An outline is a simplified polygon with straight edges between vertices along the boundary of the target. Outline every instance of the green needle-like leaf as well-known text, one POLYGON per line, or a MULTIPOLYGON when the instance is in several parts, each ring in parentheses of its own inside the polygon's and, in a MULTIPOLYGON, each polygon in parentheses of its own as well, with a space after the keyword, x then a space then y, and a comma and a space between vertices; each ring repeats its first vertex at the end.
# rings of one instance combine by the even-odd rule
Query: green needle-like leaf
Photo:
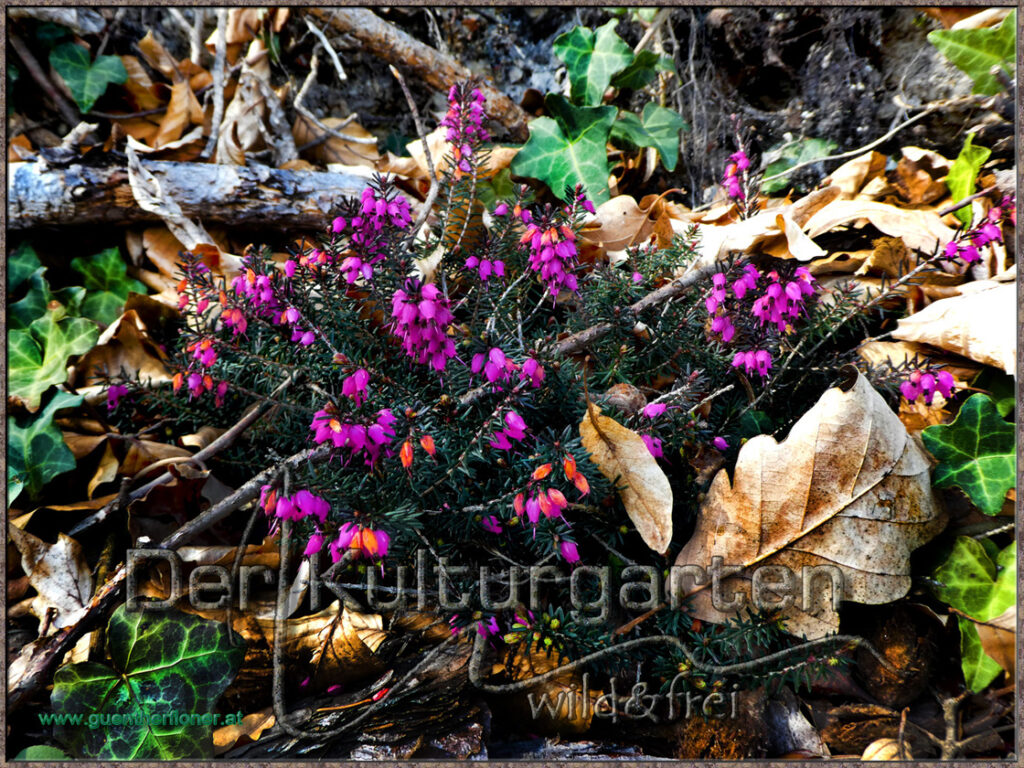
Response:
POLYGON ((71 261, 72 268, 82 275, 84 286, 87 292, 82 308, 83 315, 107 326, 119 317, 130 292, 145 293, 146 289, 142 283, 127 276, 126 265, 117 248, 110 248, 90 257, 77 257, 71 261))
POLYGON ((127 73, 120 58, 116 56, 98 56, 94 62, 90 62, 90 54, 84 47, 71 43, 63 43, 52 50, 49 59, 51 65, 67 85, 74 100, 82 112, 88 112, 111 83, 120 84, 126 81, 127 73))
POLYGON ((530 138, 513 160, 510 171, 514 174, 539 179, 545 182, 558 197, 566 199, 566 189, 574 187, 578 183, 583 184, 590 199, 596 206, 609 199, 608 182, 609 173, 606 146, 612 123, 616 114, 615 107, 576 108, 558 94, 548 94, 544 102, 555 119, 546 117, 535 119, 529 124, 530 138))
POLYGON ((955 486, 961 488, 981 511, 989 515, 995 515, 1000 511, 1007 492, 1016 484, 1015 427, 1003 419, 991 398, 983 394, 974 394, 964 403, 952 424, 927 427, 921 435, 927 449, 939 462, 932 476, 936 487, 955 486))
POLYGON ((1016 10, 1014 10, 995 28, 953 30, 937 30, 929 33, 928 39, 944 56, 973 80, 975 93, 993 95, 1002 91, 1003 87, 998 78, 990 73, 992 67, 998 66, 1011 75, 1015 72, 1016 52, 1016 10))
POLYGON ((46 483, 61 473, 74 469, 76 460, 65 443, 60 429, 53 424, 54 415, 61 409, 79 405, 83 400, 82 396, 58 391, 39 413, 8 418, 7 459, 7 496, 9 505, 13 503, 24 488, 28 488, 30 495, 35 496, 46 483))
POLYGON ((627 68, 634 60, 632 51, 615 32, 617 22, 613 19, 595 31, 582 27, 577 27, 556 39, 553 45, 553 51, 566 65, 570 81, 571 97, 574 102, 587 106, 596 106, 601 104, 606 90, 615 74, 627 68))
POLYGON ((232 646, 226 625, 181 612, 129 612, 123 604, 114 612, 107 629, 107 645, 113 667, 91 662, 60 667, 55 676, 51 702, 55 713, 97 713, 112 718, 101 728, 90 728, 87 723, 54 725, 54 737, 80 758, 107 760, 184 760, 209 759, 213 757, 211 717, 204 723, 171 721, 159 722, 166 715, 212 716, 217 701, 235 677, 244 656, 244 645, 232 646), (117 715, 120 725, 111 721, 117 715))

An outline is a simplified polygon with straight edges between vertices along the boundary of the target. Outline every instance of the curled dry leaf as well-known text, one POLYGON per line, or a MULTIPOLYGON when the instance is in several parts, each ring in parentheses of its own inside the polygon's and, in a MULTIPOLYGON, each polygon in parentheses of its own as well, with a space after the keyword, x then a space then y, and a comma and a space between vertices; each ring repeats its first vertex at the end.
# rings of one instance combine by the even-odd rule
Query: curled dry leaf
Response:
POLYGON ((937 214, 929 211, 909 210, 878 202, 840 199, 829 203, 812 216, 803 226, 811 239, 841 226, 866 220, 883 233, 895 237, 900 237, 909 248, 928 254, 935 252, 953 239, 956 233, 943 223, 937 214))
MULTIPOLYGON (((117 378, 121 376, 131 379, 137 375, 141 383, 151 385, 171 380, 171 375, 165 363, 166 354, 149 336, 145 325, 135 310, 127 310, 101 335, 96 346, 82 357, 75 366, 72 381, 77 388, 100 384, 107 378, 117 378)), ((102 386, 104 395, 107 387, 102 386)))
POLYGON ((983 652, 1010 674, 1008 679, 1015 679, 1015 663, 1016 659, 1015 648, 1017 618, 1016 603, 1000 615, 986 622, 974 621, 983 652))
POLYGON ((31 603, 31 612, 43 622, 50 607, 57 609, 51 627, 58 629, 74 624, 83 614, 92 597, 93 582, 91 573, 79 543, 60 532, 56 544, 50 544, 13 525, 9 525, 8 530, 11 538, 21 555, 21 563, 30 583, 38 593, 31 603))
POLYGON ((264 731, 274 726, 276 719, 272 707, 268 707, 262 710, 244 716, 241 723, 223 726, 214 730, 213 735, 214 755, 222 755, 242 743, 248 743, 258 740, 264 731))
POLYGON ((948 195, 949 190, 944 181, 952 162, 936 152, 916 147, 903 147, 902 158, 897 165, 896 184, 901 196, 912 205, 918 205, 932 203, 948 195))
MULTIPOLYGON (((793 258, 803 262, 826 256, 825 252, 801 229, 786 210, 778 210, 762 211, 747 219, 724 225, 711 225, 701 222, 698 249, 701 253, 701 263, 711 263, 726 258, 731 251, 751 252, 755 249, 778 258, 793 258)), ((672 220, 672 226, 677 234, 683 234, 690 226, 688 222, 681 220, 672 220)))
MULTIPOLYGON (((348 166, 364 166, 372 168, 380 161, 380 155, 375 144, 348 142, 341 138, 333 135, 302 153, 309 160, 325 165, 332 164, 342 164, 348 166)), ((302 146, 320 139, 325 132, 301 115, 296 118, 292 131, 296 145, 302 146)), ((362 126, 355 122, 344 125, 345 121, 340 118, 326 117, 321 119, 321 123, 341 134, 363 139, 373 139, 373 135, 362 126)))
POLYGON ((590 405, 580 425, 580 430, 583 446, 604 476, 618 485, 626 512, 644 541, 654 552, 665 553, 671 541, 673 497, 668 479, 638 434, 601 413, 598 407, 590 405))
POLYGON ((900 320, 892 337, 903 340, 928 343, 938 348, 1002 370, 1011 375, 1016 375, 1016 363, 1017 305, 1015 284, 992 281, 976 281, 960 287, 960 295, 936 301, 915 314, 900 320))
MULTIPOLYGON (((761 566, 783 566, 761 573, 761 602, 777 604, 787 632, 812 639, 837 631, 838 623, 825 570, 803 573, 804 566, 834 566, 827 573, 840 574, 844 600, 872 604, 888 603, 905 595, 911 586, 910 553, 936 535, 946 523, 932 495, 928 458, 868 381, 858 374, 848 391, 833 387, 793 427, 787 439, 779 444, 770 435, 755 436, 740 449, 732 483, 724 470, 715 477, 700 513, 694 535, 677 557, 676 566, 695 565, 708 569, 714 557, 743 570, 720 581, 724 596, 740 593, 742 606, 752 607, 752 581, 761 566), (811 584, 801 585, 804 577, 812 578, 811 584), (780 578, 789 584, 780 589, 780 578)), ((688 582, 674 587, 688 590, 695 616, 718 623, 736 615, 739 608, 721 612, 712 603, 710 585, 688 582)))
POLYGON ((867 184, 884 173, 887 160, 884 154, 875 151, 871 151, 848 161, 835 170, 825 179, 823 183, 838 189, 843 200, 853 200, 867 184))

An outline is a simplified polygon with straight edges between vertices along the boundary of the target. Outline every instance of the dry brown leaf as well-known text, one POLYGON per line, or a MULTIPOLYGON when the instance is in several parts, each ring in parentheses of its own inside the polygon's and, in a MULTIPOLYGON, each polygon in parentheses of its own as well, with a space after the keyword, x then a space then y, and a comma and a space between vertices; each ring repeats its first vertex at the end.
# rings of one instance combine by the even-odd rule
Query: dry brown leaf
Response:
POLYGON ((170 54, 156 38, 151 28, 144 38, 137 43, 137 47, 148 64, 174 83, 180 79, 180 72, 174 59, 170 54))
POLYGON ((124 55, 120 57, 127 74, 127 79, 124 84, 132 98, 135 111, 145 111, 158 108, 164 102, 156 95, 155 86, 146 70, 136 56, 124 55))
POLYGON ((934 151, 913 147, 904 147, 901 152, 903 156, 896 168, 896 184, 903 198, 913 205, 932 203, 948 194, 948 189, 944 181, 952 162, 934 151))
MULTIPOLYGON (((603 692, 588 688, 584 694, 582 673, 571 670, 561 673, 550 680, 530 687, 527 691, 508 698, 502 705, 508 708, 504 715, 515 721, 531 722, 531 727, 542 733, 582 733, 591 726, 597 703, 603 692), (545 697, 555 709, 554 717, 550 709, 542 707, 535 715, 532 708, 545 697), (582 701, 585 694, 589 702, 582 701)), ((546 653, 532 648, 527 650, 521 645, 515 651, 511 651, 507 660, 496 668, 506 673, 513 681, 526 680, 544 674, 569 662, 557 652, 546 653)))
POLYGON ((579 427, 584 448, 590 453, 590 458, 605 477, 619 485, 620 495, 627 513, 646 544, 657 553, 665 553, 671 541, 673 496, 668 479, 639 435, 609 417, 601 415, 599 407, 590 405, 579 427))
POLYGON ((842 275, 856 273, 873 252, 873 250, 857 250, 847 252, 843 251, 832 253, 825 257, 812 261, 808 268, 812 274, 817 277, 824 275, 842 275))
MULTIPOLYGON (((780 258, 795 258, 801 261, 808 261, 825 256, 825 252, 796 225, 785 210, 781 213, 777 210, 761 211, 748 219, 722 225, 709 225, 702 221, 699 226, 700 236, 697 247, 701 254, 698 264, 690 267, 707 265, 724 259, 733 251, 748 253, 755 251, 765 252, 780 258)), ((691 224, 683 220, 672 220, 672 227, 676 234, 684 234, 691 224)))
POLYGON ((181 437, 180 441, 182 445, 200 450, 206 447, 228 430, 207 425, 200 428, 198 432, 181 437))
MULTIPOLYGON (((866 379, 858 374, 848 391, 833 387, 795 424, 782 444, 767 435, 753 437, 740 450, 732 481, 724 470, 715 477, 700 513, 694 535, 677 557, 676 566, 697 565, 708 570, 714 556, 745 570, 720 582, 726 596, 738 592, 745 596, 743 606, 751 608, 753 569, 769 565, 786 567, 795 588, 783 591, 796 598, 780 612, 787 632, 815 640, 839 629, 827 585, 813 604, 803 605, 802 566, 837 566, 843 575, 843 599, 870 604, 888 603, 905 595, 911 586, 909 554, 940 531, 946 522, 932 495, 929 459, 866 379)), ((695 616, 718 623, 738 613, 720 611, 712 605, 711 588, 688 585, 695 616)), ((769 582, 778 585, 781 573, 769 571, 769 582)))
POLYGON ((806 233, 812 238, 830 231, 842 225, 865 219, 883 233, 895 237, 901 237, 908 247, 930 255, 954 238, 955 232, 944 224, 934 212, 903 209, 877 202, 854 200, 835 200, 817 212, 805 225, 806 233))
POLYGON ((130 379, 137 375, 142 382, 152 384, 170 381, 171 375, 165 363, 166 355, 157 343, 149 338, 145 325, 135 310, 128 310, 110 326, 98 340, 96 345, 76 363, 72 379, 76 387, 85 387, 97 384, 107 378, 116 378, 121 375, 130 379))
MULTIPOLYGON (((380 160, 380 155, 375 144, 367 144, 348 142, 335 136, 331 137, 302 153, 308 159, 323 165, 333 164, 356 165, 373 168, 380 160)), ((296 145, 300 147, 325 135, 323 130, 300 115, 296 119, 292 131, 296 145)), ((374 138, 372 134, 362 126, 355 122, 342 126, 344 120, 333 117, 327 117, 320 120, 323 124, 341 134, 364 139, 374 138)))
POLYGON ((11 538, 21 555, 21 566, 38 594, 31 602, 31 611, 41 622, 45 620, 48 609, 55 608, 56 612, 51 624, 52 629, 59 629, 75 623, 83 614, 92 597, 93 582, 91 573, 79 543, 62 533, 58 533, 58 541, 54 544, 50 544, 15 526, 9 524, 8 529, 11 538))
POLYGON ((935 301, 915 314, 900 320, 893 337, 901 340, 923 342, 981 363, 994 366, 1011 375, 1016 374, 1017 305, 1015 284, 992 281, 977 281, 960 286, 960 295, 935 301))
POLYGON ((788 215, 801 229, 809 219, 820 209, 840 196, 842 191, 836 186, 827 186, 812 192, 788 206, 788 215))
POLYGON ((862 189, 869 182, 884 173, 886 162, 886 156, 876 151, 871 151, 846 162, 825 178, 823 183, 838 188, 843 199, 852 200, 862 189))
POLYGON ((150 465, 168 459, 189 458, 193 453, 181 447, 133 437, 125 437, 124 440, 128 447, 126 454, 121 466, 121 474, 132 477, 150 465))
POLYGON ((1009 679, 1015 679, 1015 646, 1017 618, 1016 605, 1012 605, 1003 614, 986 622, 974 621, 983 650, 987 656, 991 658, 1009 673, 1009 679))
POLYGON ((226 107, 218 136, 215 162, 225 164, 245 165, 245 152, 262 149, 265 145, 264 134, 268 130, 264 123, 268 113, 268 106, 259 82, 270 83, 270 68, 265 46, 259 38, 251 43, 239 76, 238 85, 232 98, 226 107))
POLYGON ((244 716, 241 723, 233 725, 223 726, 213 731, 214 754, 219 756, 238 746, 258 740, 264 731, 274 726, 276 719, 272 707, 268 707, 262 710, 244 716))
POLYGON ((981 371, 981 367, 962 357, 945 354, 933 347, 917 342, 899 341, 895 342, 879 341, 870 341, 860 345, 857 350, 860 357, 872 365, 888 365, 896 367, 909 361, 916 367, 926 364, 940 366, 951 373, 955 379, 964 382, 971 381, 981 371))
POLYGON ((173 85, 170 99, 158 132, 153 141, 152 146, 157 149, 162 148, 181 138, 186 127, 191 124, 202 125, 204 114, 195 95, 187 82, 183 81, 173 85))
POLYGON ((914 265, 910 251, 900 238, 892 237, 882 237, 872 242, 873 250, 854 274, 863 275, 872 274, 897 278, 907 273, 914 265))
POLYGON ((95 490, 98 486, 115 480, 118 473, 119 463, 111 445, 108 441, 105 446, 96 471, 90 480, 87 487, 87 497, 91 499, 95 490))
POLYGON ((644 231, 652 229, 647 210, 642 210, 635 199, 628 195, 620 195, 605 202, 598 207, 593 221, 587 223, 581 235, 583 239, 601 246, 607 251, 620 251, 646 239, 644 231))
POLYGON ((31 142, 26 134, 20 134, 10 139, 8 146, 8 154, 7 152, 8 163, 13 163, 22 161, 34 154, 31 142))

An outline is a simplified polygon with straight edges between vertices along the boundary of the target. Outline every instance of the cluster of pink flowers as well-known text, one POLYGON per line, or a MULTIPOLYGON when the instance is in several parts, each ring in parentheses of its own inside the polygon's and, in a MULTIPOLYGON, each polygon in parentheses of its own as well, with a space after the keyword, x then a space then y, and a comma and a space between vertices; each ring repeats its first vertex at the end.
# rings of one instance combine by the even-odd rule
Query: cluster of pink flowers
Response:
POLYGON ((489 139, 489 134, 482 124, 486 118, 484 109, 485 97, 479 89, 471 89, 465 84, 452 85, 448 95, 449 108, 440 125, 447 128, 446 139, 451 146, 456 167, 455 174, 457 179, 464 173, 471 173, 474 150, 480 144, 489 139))
MULTIPOLYGON (((657 437, 651 434, 640 434, 641 438, 645 444, 648 450, 654 458, 662 458, 664 455, 662 441, 657 437)), ((653 420, 664 414, 668 407, 665 403, 652 403, 645 406, 642 412, 645 417, 653 420)))
POLYGON ((364 402, 370 376, 368 371, 360 367, 352 374, 344 379, 342 386, 342 394, 346 397, 351 398, 358 409, 364 402))
POLYGON ((377 461, 382 447, 389 445, 395 436, 392 426, 397 419, 390 409, 381 409, 372 422, 365 423, 353 422, 349 423, 343 422, 330 404, 316 413, 310 428, 314 433, 314 443, 321 444, 329 441, 336 447, 350 450, 353 458, 362 453, 366 456, 365 463, 370 466, 377 461))
POLYGON ((503 261, 499 259, 493 260, 472 255, 466 258, 464 265, 467 270, 476 270, 482 282, 486 282, 492 275, 498 277, 504 277, 505 271, 505 266, 503 261))
POLYGON ((798 317, 803 307, 805 298, 815 292, 812 283, 816 280, 806 267, 798 267, 794 274, 795 279, 783 284, 777 272, 773 270, 767 276, 771 282, 762 296, 754 301, 751 311, 754 316, 759 318, 762 325, 768 322, 774 323, 780 332, 787 332, 791 330, 789 319, 798 317))
POLYGON ((355 551, 357 557, 362 557, 368 559, 386 558, 390 542, 390 536, 386 531, 362 526, 354 522, 347 522, 340 527, 338 536, 329 546, 332 562, 340 561, 345 550, 355 551))
POLYGON ((527 425, 520 415, 514 411, 510 411, 504 415, 505 429, 495 430, 489 443, 490 447, 502 450, 511 450, 512 446, 512 442, 519 442, 523 440, 527 429, 527 425))
POLYGON ((552 466, 549 462, 537 467, 532 474, 530 481, 525 492, 518 493, 513 499, 513 508, 517 515, 521 517, 525 514, 527 518, 535 528, 538 523, 542 513, 548 519, 561 517, 563 510, 567 508, 568 502, 564 495, 559 489, 552 487, 543 488, 538 484, 552 473, 552 466))
POLYGON ((507 382, 517 373, 520 380, 529 382, 533 388, 540 388, 546 374, 538 361, 532 358, 528 358, 520 365, 508 358, 500 348, 494 347, 486 353, 481 352, 474 355, 471 362, 471 371, 476 374, 483 372, 485 378, 491 383, 507 382))
POLYGON ((315 517, 321 525, 325 524, 331 507, 326 500, 304 489, 297 492, 290 496, 279 495, 276 489, 269 485, 264 485, 261 490, 260 505, 268 516, 272 515, 280 519, 299 521, 308 517, 315 517))
POLYGON ((244 272, 235 277, 232 281, 231 287, 235 294, 246 299, 255 307, 259 308, 276 309, 276 302, 272 282, 274 274, 258 274, 251 268, 247 268, 244 272))
POLYGON ((727 196, 732 199, 740 201, 746 199, 742 184, 745 173, 749 168, 750 162, 744 151, 741 149, 729 156, 730 162, 726 167, 722 182, 725 187, 727 196))
POLYGON ((115 410, 117 408, 120 401, 129 391, 128 387, 123 385, 111 385, 107 392, 107 406, 108 412, 115 410))
POLYGON ((900 388, 902 394, 908 401, 913 402, 923 395, 924 401, 927 405, 931 404, 936 393, 941 394, 943 398, 948 400, 952 393, 954 381, 953 377, 948 371, 942 370, 934 372, 927 368, 912 371, 906 380, 901 383, 900 388))
POLYGON ((576 267, 578 253, 575 234, 571 227, 565 224, 560 225, 542 226, 531 222, 527 226, 520 243, 529 247, 529 262, 532 269, 539 274, 553 296, 557 296, 560 290, 564 289, 574 292, 578 289, 578 280, 572 272, 576 267))
POLYGON ((198 285, 202 280, 196 279, 207 277, 210 272, 209 267, 196 257, 187 258, 182 265, 185 275, 176 286, 178 297, 178 309, 183 310, 187 307, 191 298, 195 299, 197 313, 202 314, 209 305, 209 293, 198 285), (190 288, 192 294, 190 298, 190 288))
POLYGON ((737 352, 733 359, 732 366, 736 368, 744 368, 748 375, 755 373, 761 377, 765 377, 772 366, 773 359, 771 353, 766 350, 763 349, 759 350, 750 350, 741 352, 737 352))
POLYGON ((421 284, 417 278, 411 278, 406 281, 404 289, 398 289, 392 299, 393 332, 401 339, 403 348, 409 356, 421 364, 429 364, 439 372, 444 370, 449 359, 456 355, 455 343, 447 334, 454 316, 447 299, 433 283, 421 284))
POLYGON ((944 255, 951 259, 958 258, 967 263, 972 263, 981 259, 980 249, 992 242, 1002 242, 1002 232, 1000 224, 1004 217, 1016 226, 1015 205, 1015 199, 1011 196, 1007 196, 1001 201, 1000 205, 990 208, 985 217, 972 229, 962 235, 959 239, 947 243, 944 250, 944 255))

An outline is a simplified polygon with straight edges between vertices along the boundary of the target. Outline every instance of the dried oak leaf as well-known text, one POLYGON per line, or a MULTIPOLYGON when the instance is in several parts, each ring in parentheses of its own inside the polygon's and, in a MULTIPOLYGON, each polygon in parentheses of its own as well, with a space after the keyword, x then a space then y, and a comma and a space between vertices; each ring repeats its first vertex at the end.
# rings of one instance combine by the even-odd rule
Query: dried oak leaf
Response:
POLYGON ((900 320, 893 337, 901 340, 927 343, 939 348, 1000 369, 1011 375, 1016 373, 1016 356, 1017 310, 1016 287, 1013 282, 975 281, 960 287, 960 295, 936 301, 915 314, 900 320))
MULTIPOLYGON (((838 630, 838 618, 823 571, 810 572, 817 596, 804 605, 803 566, 836 566, 842 574, 843 599, 868 604, 883 604, 904 596, 911 586, 909 554, 940 531, 946 522, 932 495, 928 458, 865 377, 857 375, 849 389, 831 388, 793 427, 782 444, 767 435, 755 436, 740 450, 732 484, 724 470, 715 477, 702 508, 694 535, 676 559, 676 566, 695 565, 708 569, 714 556, 743 570, 721 582, 724 595, 742 594, 741 606, 752 607, 752 580, 760 566, 783 566, 760 574, 768 585, 778 587, 788 572, 790 586, 760 599, 778 605, 787 632, 815 639, 838 630), (787 595, 795 598, 784 608, 779 601, 787 595)), ((716 623, 737 615, 737 610, 721 612, 712 605, 710 584, 688 585, 694 615, 716 623)))
POLYGON ((665 553, 671 541, 673 496, 668 479, 640 436, 609 417, 601 415, 599 407, 591 405, 580 425, 582 444, 603 475, 618 485, 623 504, 629 517, 644 541, 654 552, 665 553))
POLYGON ((79 543, 60 532, 56 544, 50 544, 13 525, 8 525, 9 535, 21 555, 21 563, 30 583, 38 593, 31 603, 31 612, 43 621, 49 608, 57 609, 51 625, 56 630, 75 623, 83 616, 92 596, 92 575, 79 543))

